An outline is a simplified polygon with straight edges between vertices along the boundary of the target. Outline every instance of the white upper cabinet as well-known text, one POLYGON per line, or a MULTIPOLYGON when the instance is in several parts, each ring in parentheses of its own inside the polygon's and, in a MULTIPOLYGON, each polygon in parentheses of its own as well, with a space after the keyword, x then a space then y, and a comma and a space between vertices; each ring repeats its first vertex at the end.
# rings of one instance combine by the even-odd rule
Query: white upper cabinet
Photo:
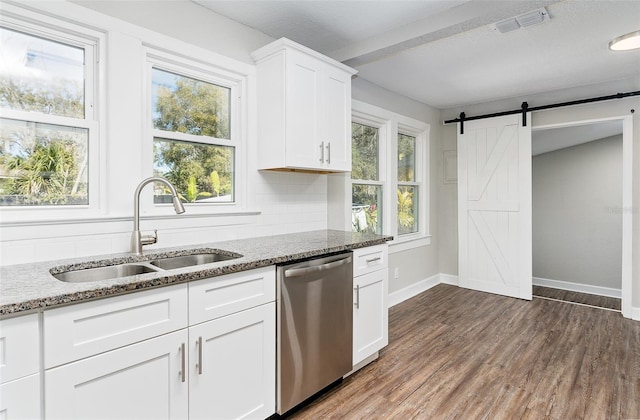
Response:
POLYGON ((338 62, 287 39, 282 38, 250 54, 257 66, 258 116, 258 169, 281 169, 323 172, 342 172, 351 170, 351 77, 356 71, 338 62))

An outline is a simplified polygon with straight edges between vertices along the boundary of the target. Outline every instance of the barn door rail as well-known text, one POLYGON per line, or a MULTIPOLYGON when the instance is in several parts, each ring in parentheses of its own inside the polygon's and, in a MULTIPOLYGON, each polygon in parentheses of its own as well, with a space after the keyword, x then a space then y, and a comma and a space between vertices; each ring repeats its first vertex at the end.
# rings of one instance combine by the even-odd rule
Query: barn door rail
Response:
POLYGON ((640 95, 640 91, 630 91, 632 92, 627 92, 604 96, 590 98, 571 101, 545 105, 533 107, 529 107, 527 101, 523 102, 520 109, 500 112, 469 117, 463 112, 461 112, 458 118, 444 121, 444 125, 460 122, 460 134, 464 134, 464 122, 474 120, 485 119, 494 117, 518 114, 522 114, 523 122, 523 126, 527 126, 527 112, 531 112, 549 109, 576 105, 625 98, 640 95))

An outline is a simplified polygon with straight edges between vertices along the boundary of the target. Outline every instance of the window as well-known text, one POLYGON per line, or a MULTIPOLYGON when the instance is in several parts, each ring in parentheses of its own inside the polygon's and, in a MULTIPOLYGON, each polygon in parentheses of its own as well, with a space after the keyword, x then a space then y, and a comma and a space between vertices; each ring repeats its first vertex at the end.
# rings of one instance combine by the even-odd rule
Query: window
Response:
POLYGON ((95 160, 94 146, 97 141, 97 131, 93 108, 94 64, 95 42, 60 32, 49 31, 3 22, 0 31, 0 140, 0 207, 84 206, 94 202, 94 191, 98 191, 93 181, 98 170, 91 165, 95 160))
POLYGON ((353 101, 354 109, 352 127, 352 168, 351 179, 352 201, 352 230, 389 234, 395 237, 394 243, 406 242, 412 244, 417 240, 422 240, 421 246, 429 236, 428 227, 428 206, 426 200, 428 196, 428 125, 424 123, 357 101, 353 101))
POLYGON ((383 188, 380 176, 379 129, 368 125, 352 122, 352 170, 351 174, 352 182, 352 230, 359 232, 370 232, 381 234, 383 222, 383 188))
MULTIPOLYGON (((151 70, 151 120, 153 136, 153 175, 165 177, 175 186, 183 202, 199 204, 235 203, 235 181, 237 146, 232 121, 232 111, 233 107, 232 94, 234 86, 215 79, 203 72, 195 72, 188 69, 169 69, 162 63, 153 63, 151 70)), ((171 195, 162 185, 157 184, 154 191, 154 204, 171 203, 171 195)))
POLYGON ((416 137, 400 133, 398 133, 397 148, 398 171, 397 176, 397 230, 399 235, 409 234, 418 232, 419 222, 419 215, 418 211, 419 203, 419 193, 420 187, 416 179, 416 137))

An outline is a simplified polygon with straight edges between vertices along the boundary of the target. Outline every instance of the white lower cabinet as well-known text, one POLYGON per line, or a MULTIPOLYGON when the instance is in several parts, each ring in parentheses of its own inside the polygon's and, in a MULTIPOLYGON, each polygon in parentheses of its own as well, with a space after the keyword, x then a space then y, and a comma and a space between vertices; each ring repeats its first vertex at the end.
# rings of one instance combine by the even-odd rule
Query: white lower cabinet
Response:
POLYGON ((4 420, 41 419, 41 389, 39 321, 39 314, 30 314, 13 318, 0 320, 0 418, 4 420))
POLYGON ((183 343, 186 347, 188 336, 187 329, 178 331, 47 370, 45 374, 45 419, 186 419, 188 415, 188 375, 184 368, 186 364, 186 354, 182 353, 183 343))
POLYGON ((183 284, 45 311, 44 318, 45 336, 44 411, 45 419, 264 419, 275 413, 275 270, 274 266, 183 284))
POLYGON ((200 324, 189 328, 191 346, 190 355, 190 401, 189 418, 194 419, 264 419, 275 413, 275 303, 270 303, 200 324))
POLYGON ((354 250, 354 280, 353 341, 353 366, 358 368, 357 364, 374 355, 388 344, 388 269, 387 259, 388 251, 386 244, 373 247, 354 250))

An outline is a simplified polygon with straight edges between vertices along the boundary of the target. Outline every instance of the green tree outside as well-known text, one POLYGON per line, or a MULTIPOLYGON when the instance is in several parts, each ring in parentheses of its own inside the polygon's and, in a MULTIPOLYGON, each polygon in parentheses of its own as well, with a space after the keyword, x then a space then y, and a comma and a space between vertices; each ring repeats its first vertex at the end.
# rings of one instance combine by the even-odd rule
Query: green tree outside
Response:
MULTIPOLYGON (((212 197, 229 196, 228 201, 233 201, 234 147, 181 141, 164 138, 154 138, 154 171, 156 175, 166 177, 189 202, 193 202, 212 197)), ((178 132, 221 139, 230 139, 229 110, 230 90, 213 84, 173 74, 175 82, 169 85, 158 85, 154 105, 154 128, 166 131, 178 132)), ((172 74, 158 69, 153 69, 158 78, 171 76, 172 74)), ((160 201, 160 197, 156 197, 156 201, 160 201)))
MULTIPOLYGON (((38 205, 88 204, 88 188, 87 184, 88 156, 87 150, 88 138, 88 130, 39 123, 2 119, 0 133, 0 202, 2 206, 38 205)), ((82 117, 84 113, 84 106, 80 88, 72 81, 60 81, 48 88, 42 83, 35 80, 17 80, 2 74, 0 78, 0 107, 9 108, 75 117, 82 117)))

